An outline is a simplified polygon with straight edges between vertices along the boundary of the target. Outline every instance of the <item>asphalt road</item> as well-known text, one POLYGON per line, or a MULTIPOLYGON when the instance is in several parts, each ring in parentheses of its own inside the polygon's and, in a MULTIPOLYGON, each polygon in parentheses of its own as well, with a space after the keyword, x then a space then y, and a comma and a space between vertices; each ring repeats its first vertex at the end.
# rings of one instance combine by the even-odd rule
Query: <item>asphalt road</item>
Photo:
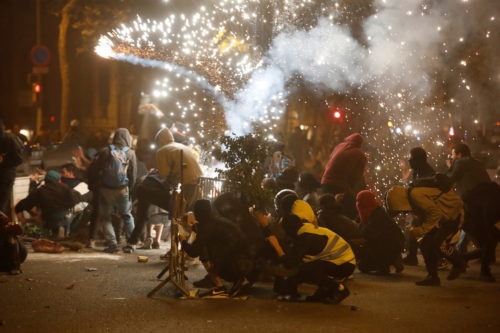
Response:
MULTIPOLYGON (((96 252, 82 253, 47 254, 31 253, 23 266, 24 274, 17 276, 0 275, 0 332, 246 332, 469 332, 500 332, 500 283, 486 283, 478 281, 478 263, 472 262, 467 272, 456 281, 446 281, 447 272, 441 272, 442 287, 418 287, 413 283, 425 276, 424 266, 407 267, 400 276, 376 276, 356 273, 349 285, 352 294, 340 305, 277 302, 273 297, 271 285, 264 283, 256 285, 253 296, 246 300, 214 299, 179 300, 174 298, 171 285, 159 291, 156 298, 150 299, 145 296, 158 282, 154 279, 165 263, 158 260, 160 252, 156 250, 142 251, 135 254, 108 255, 96 252), (151 257, 148 263, 137 263, 137 254, 151 257), (97 268, 93 272, 87 268, 97 268)), ((187 274, 191 282, 205 275, 199 264, 193 264, 187 274)), ((493 265, 493 274, 500 280, 500 264, 493 265)), ((311 294, 312 288, 306 286, 300 291, 311 294)))

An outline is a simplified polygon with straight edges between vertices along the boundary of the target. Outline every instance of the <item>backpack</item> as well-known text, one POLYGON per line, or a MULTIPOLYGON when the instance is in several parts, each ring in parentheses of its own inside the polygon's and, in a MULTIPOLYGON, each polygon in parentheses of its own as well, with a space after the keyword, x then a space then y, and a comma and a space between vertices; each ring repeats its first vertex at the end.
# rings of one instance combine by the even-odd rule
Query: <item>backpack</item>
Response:
POLYGON ((130 148, 126 147, 119 149, 113 145, 109 145, 109 155, 105 162, 103 171, 101 175, 101 179, 102 183, 105 187, 112 188, 119 188, 127 186, 129 182, 127 174, 129 159, 126 153, 130 148))

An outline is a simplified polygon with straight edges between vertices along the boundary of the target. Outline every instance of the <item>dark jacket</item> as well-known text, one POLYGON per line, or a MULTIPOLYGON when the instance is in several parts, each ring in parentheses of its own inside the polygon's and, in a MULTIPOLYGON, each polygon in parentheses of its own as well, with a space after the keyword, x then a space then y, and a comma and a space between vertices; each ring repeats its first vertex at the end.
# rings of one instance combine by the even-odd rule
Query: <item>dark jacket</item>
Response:
POLYGON ((329 209, 323 209, 318 212, 318 221, 320 226, 327 228, 331 230, 337 234, 350 243, 354 240, 358 240, 362 238, 362 235, 358 224, 346 216, 329 209))
POLYGON ((364 181, 363 176, 367 161, 365 154, 360 150, 363 139, 359 134, 355 133, 344 139, 344 141, 335 147, 330 157, 321 180, 321 184, 328 184, 349 191, 355 190, 361 188, 364 181))
POLYGON ((404 236, 401 230, 397 225, 392 218, 390 218, 384 208, 380 206, 374 210, 368 219, 368 223, 361 228, 361 232, 366 241, 366 248, 370 251, 379 252, 380 255, 385 255, 386 251, 393 252, 398 254, 402 252, 404 248, 404 236))
POLYGON ((23 146, 21 142, 18 137, 12 134, 4 132, 2 123, 0 123, 0 177, 8 176, 11 177, 15 177, 15 171, 16 167, 20 165, 23 161, 22 154, 23 150, 23 146))
POLYGON ((68 210, 75 206, 79 202, 84 200, 82 196, 77 191, 73 190, 66 185, 61 183, 48 183, 30 193, 26 198, 18 202, 15 208, 16 213, 30 210, 34 207, 38 207, 42 213, 42 218, 45 220, 55 218, 60 218, 67 214, 68 210))
POLYGON ((465 200, 469 192, 481 184, 490 182, 491 181, 484 165, 479 161, 471 157, 464 157, 454 161, 451 167, 446 174, 452 182, 456 184, 458 194, 465 200))
MULTIPOLYGON (((101 176, 107 161, 110 156, 110 148, 107 147, 100 150, 92 162, 88 169, 88 175, 89 189, 94 191, 101 186, 101 176)), ((129 190, 133 189, 137 176, 137 162, 134 150, 130 149, 126 152, 128 159, 128 166, 127 170, 128 186, 129 190)), ((112 142, 112 144, 121 149, 125 147, 131 147, 132 143, 132 138, 128 130, 124 128, 118 128, 115 133, 112 142)))

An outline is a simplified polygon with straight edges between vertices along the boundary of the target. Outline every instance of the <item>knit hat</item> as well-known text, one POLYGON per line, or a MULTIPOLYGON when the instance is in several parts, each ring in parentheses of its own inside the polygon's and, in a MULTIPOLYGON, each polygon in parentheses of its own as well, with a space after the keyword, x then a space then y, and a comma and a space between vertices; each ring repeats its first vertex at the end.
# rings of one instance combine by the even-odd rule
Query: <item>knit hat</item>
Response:
POLYGON ((380 206, 381 206, 381 201, 377 200, 375 194, 369 190, 365 190, 358 193, 356 197, 356 205, 360 219, 361 224, 366 224, 368 221, 368 219, 374 210, 380 206))
POLYGON ((45 176, 45 182, 48 183, 57 183, 60 181, 61 177, 61 176, 58 172, 54 170, 49 170, 45 176))
POLYGON ((405 187, 401 186, 395 186, 388 190, 386 197, 386 203, 388 210, 398 212, 403 212, 412 210, 408 197, 408 191, 405 187))

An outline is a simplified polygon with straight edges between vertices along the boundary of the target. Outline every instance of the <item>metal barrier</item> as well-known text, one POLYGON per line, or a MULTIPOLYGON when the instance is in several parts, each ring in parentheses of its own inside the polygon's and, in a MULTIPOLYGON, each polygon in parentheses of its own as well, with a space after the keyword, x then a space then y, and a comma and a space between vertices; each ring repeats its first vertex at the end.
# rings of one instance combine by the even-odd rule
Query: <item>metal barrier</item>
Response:
POLYGON ((200 191, 200 195, 202 199, 212 200, 219 196, 225 190, 224 185, 224 180, 215 178, 200 177, 199 182, 200 191))

